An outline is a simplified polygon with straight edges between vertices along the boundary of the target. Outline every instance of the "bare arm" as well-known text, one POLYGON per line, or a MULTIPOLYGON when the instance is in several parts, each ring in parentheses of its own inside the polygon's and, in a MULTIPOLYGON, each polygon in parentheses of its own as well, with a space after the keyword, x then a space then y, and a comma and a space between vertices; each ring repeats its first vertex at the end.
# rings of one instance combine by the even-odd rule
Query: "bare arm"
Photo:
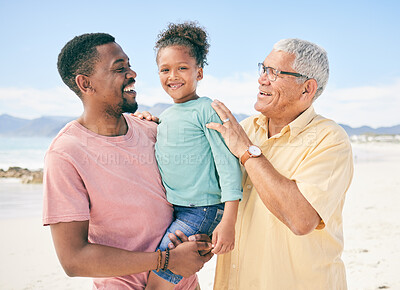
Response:
MULTIPOLYGON (((92 244, 88 242, 88 221, 74 222, 51 224, 51 229, 53 240, 58 257, 67 275, 72 276, 95 277, 106 277, 121 276, 153 270, 157 268, 158 254, 155 252, 146 253, 142 252, 133 252, 120 249, 97 244, 92 244)), ((212 255, 204 256, 200 256, 198 251, 208 247, 206 243, 200 243, 188 242, 178 246, 178 247, 170 252, 169 265, 168 269, 177 274, 188 277, 200 270, 204 263, 210 259, 212 255)), ((165 253, 163 253, 163 262, 164 258, 165 253)))
MULTIPOLYGON (((318 214, 308 201, 304 197, 297 187, 296 183, 280 174, 263 155, 258 158, 250 158, 245 164, 245 168, 265 206, 294 233, 298 235, 303 235, 308 233, 315 229, 321 220, 318 214)), ((211 123, 207 125, 208 128, 216 130, 221 133, 228 147, 234 155, 240 158, 246 150, 252 143, 243 129, 226 106, 220 102, 214 101, 212 105, 222 120, 229 118, 230 121, 223 124, 211 123)))

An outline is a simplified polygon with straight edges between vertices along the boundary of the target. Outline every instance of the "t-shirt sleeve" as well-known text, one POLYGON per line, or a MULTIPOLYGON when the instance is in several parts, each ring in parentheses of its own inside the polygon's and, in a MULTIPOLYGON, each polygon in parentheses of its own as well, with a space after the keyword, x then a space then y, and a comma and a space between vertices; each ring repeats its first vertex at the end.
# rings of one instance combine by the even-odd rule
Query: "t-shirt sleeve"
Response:
MULTIPOLYGON (((214 130, 205 127, 205 135, 210 145, 219 179, 219 183, 221 188, 221 202, 240 200, 242 197, 242 174, 238 159, 230 152, 223 139, 220 133, 214 130)), ((210 104, 211 111, 212 110, 205 124, 213 122, 218 123, 222 123, 216 112, 212 108, 210 104)))
POLYGON ((303 160, 291 179, 295 181, 300 191, 318 213, 326 225, 340 202, 343 202, 345 194, 350 185, 353 174, 353 160, 351 147, 347 137, 343 140, 331 141, 327 137, 303 160))
POLYGON ((46 155, 45 160, 43 185, 44 187, 43 212, 43 224, 46 225, 62 222, 81 221, 89 220, 90 215, 89 206, 89 197, 83 181, 73 163, 65 156, 50 150, 46 155))

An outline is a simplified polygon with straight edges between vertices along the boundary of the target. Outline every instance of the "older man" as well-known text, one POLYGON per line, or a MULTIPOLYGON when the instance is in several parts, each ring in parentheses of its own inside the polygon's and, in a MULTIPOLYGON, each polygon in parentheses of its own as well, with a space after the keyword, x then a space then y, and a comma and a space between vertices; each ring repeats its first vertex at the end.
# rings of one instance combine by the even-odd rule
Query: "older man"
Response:
POLYGON ((243 201, 241 201, 236 226, 236 242, 234 251, 218 257, 214 289, 347 289, 344 263, 341 259, 343 248, 343 234, 342 211, 346 193, 351 183, 353 172, 353 162, 350 142, 344 130, 333 121, 316 114, 312 104, 325 88, 329 73, 327 54, 323 49, 312 43, 297 39, 287 39, 276 42, 272 51, 259 66, 259 92, 254 107, 260 114, 244 120, 240 126, 229 111, 222 103, 215 101, 213 105, 221 119, 225 121, 223 125, 211 123, 208 128, 217 130, 222 134, 229 148, 240 160, 245 169, 243 201))
MULTIPOLYGON (((58 68, 64 83, 79 96, 84 106, 84 112, 79 118, 66 125, 59 133, 50 146, 45 159, 43 224, 50 226, 57 255, 64 269, 69 276, 83 276, 94 277, 94 289, 144 289, 147 281, 148 271, 163 268, 187 277, 199 270, 211 255, 200 256, 198 251, 207 248, 207 243, 187 242, 170 251, 154 252, 166 229, 172 220, 173 208, 166 200, 154 153, 154 146, 156 134, 156 124, 133 117, 122 112, 133 112, 137 109, 135 86, 136 73, 132 70, 127 56, 111 35, 100 33, 79 35, 66 44, 59 55, 58 68)), ((178 289, 195 289, 198 285, 195 275, 178 283, 178 289)))

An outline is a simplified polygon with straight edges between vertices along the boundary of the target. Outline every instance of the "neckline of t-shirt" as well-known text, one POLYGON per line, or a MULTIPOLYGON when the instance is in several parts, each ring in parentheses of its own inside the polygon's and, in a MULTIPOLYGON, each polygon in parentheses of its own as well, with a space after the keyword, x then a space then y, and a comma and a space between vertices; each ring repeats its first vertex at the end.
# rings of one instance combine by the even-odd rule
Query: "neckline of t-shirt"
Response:
POLYGON ((115 142, 113 143, 125 142, 129 140, 133 137, 133 126, 131 122, 131 119, 130 121, 124 113, 123 116, 124 117, 128 127, 128 131, 125 135, 115 136, 106 136, 98 134, 88 129, 81 124, 76 120, 72 121, 73 125, 80 130, 94 137, 105 140, 108 142, 115 142))
POLYGON ((175 103, 172 105, 177 106, 189 106, 201 100, 207 99, 207 97, 203 97, 205 96, 201 97, 200 97, 196 99, 192 100, 182 103, 175 103))

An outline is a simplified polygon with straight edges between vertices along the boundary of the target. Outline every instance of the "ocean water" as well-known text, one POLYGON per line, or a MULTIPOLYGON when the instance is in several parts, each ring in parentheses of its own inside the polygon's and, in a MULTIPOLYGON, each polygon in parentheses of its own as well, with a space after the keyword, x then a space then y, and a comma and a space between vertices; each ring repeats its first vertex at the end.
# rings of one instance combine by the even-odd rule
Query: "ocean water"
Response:
MULTIPOLYGON (((33 217, 37 217, 41 215, 42 208, 43 184, 22 184, 19 179, 9 178, 0 178, 0 219, 33 217)), ((0 137, 0 168, 6 170, 11 166, 17 166, 33 170, 43 168, 43 162, 45 153, 53 138, 39 138, 35 137, 29 138, 7 137, 0 137)))
POLYGON ((43 168, 43 162, 45 153, 51 142, 53 138, 37 137, 0 137, 0 168, 7 170, 11 166, 17 166, 30 169, 36 169, 43 168))

